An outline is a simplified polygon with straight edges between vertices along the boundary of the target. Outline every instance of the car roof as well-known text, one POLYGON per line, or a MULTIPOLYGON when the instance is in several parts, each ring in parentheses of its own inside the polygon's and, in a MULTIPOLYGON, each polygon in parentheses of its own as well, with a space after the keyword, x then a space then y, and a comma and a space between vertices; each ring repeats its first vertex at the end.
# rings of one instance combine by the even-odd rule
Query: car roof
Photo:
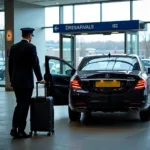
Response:
POLYGON ((104 56, 109 56, 110 55, 110 57, 113 56, 119 57, 119 56, 123 57, 121 56, 125 57, 129 57, 127 56, 132 57, 140 58, 139 57, 139 56, 135 54, 96 54, 94 55, 84 56, 87 58, 89 58, 101 56, 103 57, 104 56))
POLYGON ((150 59, 141 59, 144 60, 150 61, 150 59))

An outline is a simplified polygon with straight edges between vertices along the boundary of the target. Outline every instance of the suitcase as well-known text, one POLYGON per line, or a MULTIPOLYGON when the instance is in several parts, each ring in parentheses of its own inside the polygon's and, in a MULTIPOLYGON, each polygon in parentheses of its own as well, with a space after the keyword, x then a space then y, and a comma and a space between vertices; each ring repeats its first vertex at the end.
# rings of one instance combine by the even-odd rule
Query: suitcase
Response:
POLYGON ((30 133, 32 137, 33 130, 35 135, 37 134, 37 131, 45 132, 49 132, 46 134, 49 136, 54 133, 54 112, 53 101, 53 97, 49 96, 47 96, 46 88, 47 84, 43 85, 45 86, 44 88, 45 92, 45 96, 38 96, 38 86, 39 82, 37 82, 36 85, 36 96, 31 98, 30 113, 30 125, 31 131, 30 133))

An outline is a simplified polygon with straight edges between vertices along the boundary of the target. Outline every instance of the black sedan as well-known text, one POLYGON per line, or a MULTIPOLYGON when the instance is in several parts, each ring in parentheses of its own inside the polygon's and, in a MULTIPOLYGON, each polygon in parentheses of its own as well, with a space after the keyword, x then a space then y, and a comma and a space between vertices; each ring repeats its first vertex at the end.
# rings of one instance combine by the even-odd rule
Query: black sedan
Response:
POLYGON ((112 55, 108 55, 90 56, 83 58, 79 66, 76 70, 67 62, 58 58, 46 56, 46 69, 45 80, 50 81, 51 85, 47 89, 48 95, 52 95, 54 98, 54 105, 68 105, 69 115, 70 120, 75 121, 79 120, 81 116, 81 112, 103 111, 104 112, 117 112, 115 111, 127 112, 131 110, 135 110, 139 111, 141 121, 147 121, 150 116, 143 112, 149 107, 148 102, 148 76, 144 66, 138 56, 134 55, 112 55), (50 61, 60 65, 60 69, 58 73, 50 73, 49 62, 50 61))

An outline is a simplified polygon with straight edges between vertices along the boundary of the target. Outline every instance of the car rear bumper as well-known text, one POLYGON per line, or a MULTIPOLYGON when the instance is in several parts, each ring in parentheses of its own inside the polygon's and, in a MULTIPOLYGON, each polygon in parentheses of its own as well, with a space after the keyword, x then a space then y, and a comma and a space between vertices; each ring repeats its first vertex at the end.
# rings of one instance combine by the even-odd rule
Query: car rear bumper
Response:
POLYGON ((145 94, 144 90, 130 91, 123 93, 102 94, 96 93, 91 93, 84 91, 79 91, 70 90, 69 95, 69 105, 72 110, 77 110, 75 111, 83 112, 88 110, 93 111, 102 111, 106 112, 121 111, 125 112, 131 110, 140 110, 144 109, 148 107, 148 97, 147 93, 145 94))

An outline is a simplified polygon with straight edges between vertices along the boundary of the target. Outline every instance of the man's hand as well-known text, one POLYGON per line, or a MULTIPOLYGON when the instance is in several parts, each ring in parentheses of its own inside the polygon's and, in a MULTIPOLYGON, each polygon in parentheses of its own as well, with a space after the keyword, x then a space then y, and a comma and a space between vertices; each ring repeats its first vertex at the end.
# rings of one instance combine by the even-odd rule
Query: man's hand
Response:
POLYGON ((46 83, 44 79, 40 81, 39 80, 40 84, 45 84, 46 83))

